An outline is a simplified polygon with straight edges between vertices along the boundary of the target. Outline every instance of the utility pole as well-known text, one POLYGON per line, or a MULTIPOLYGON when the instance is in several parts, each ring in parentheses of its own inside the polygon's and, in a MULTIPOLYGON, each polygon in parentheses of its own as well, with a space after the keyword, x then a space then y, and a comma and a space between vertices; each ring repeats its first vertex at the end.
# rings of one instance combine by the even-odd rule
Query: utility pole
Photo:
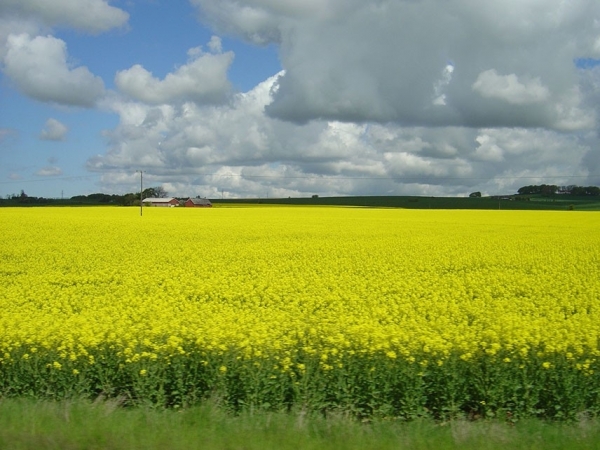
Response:
POLYGON ((142 199, 143 193, 143 170, 139 170, 135 172, 137 173, 138 171, 140 174, 140 216, 143 216, 143 197, 142 199))

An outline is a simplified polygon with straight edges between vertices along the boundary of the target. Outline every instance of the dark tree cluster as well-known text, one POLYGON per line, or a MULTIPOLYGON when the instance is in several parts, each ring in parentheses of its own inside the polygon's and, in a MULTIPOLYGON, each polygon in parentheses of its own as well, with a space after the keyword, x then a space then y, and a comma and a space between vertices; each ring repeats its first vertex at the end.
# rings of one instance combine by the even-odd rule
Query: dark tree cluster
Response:
POLYGON ((570 192, 571 195, 584 196, 600 196, 600 187, 594 186, 589 186, 585 187, 579 186, 574 186, 570 192))
POLYGON ((540 185, 530 185, 519 188, 517 192, 521 195, 530 195, 534 194, 551 195, 557 193, 559 189, 557 185, 549 185, 544 184, 540 185))
POLYGON ((544 184, 540 185, 530 185, 522 187, 518 189, 518 194, 523 195, 531 195, 535 194, 546 195, 552 195, 557 194, 579 196, 600 196, 600 187, 594 186, 588 186, 586 187, 573 185, 565 186, 549 185, 544 184))
POLYGON ((118 195, 114 194, 112 195, 100 193, 94 193, 96 194, 82 195, 71 197, 70 202, 72 203, 86 205, 84 204, 96 205, 100 205, 104 204, 109 205, 131 206, 137 203, 139 206, 139 194, 130 193, 122 195, 118 195))
MULTIPOLYGON (((167 197, 167 193, 163 187, 162 186, 159 186, 155 187, 151 187, 143 190, 143 198, 163 198, 167 197)), ((138 197, 139 199, 139 194, 138 197)))

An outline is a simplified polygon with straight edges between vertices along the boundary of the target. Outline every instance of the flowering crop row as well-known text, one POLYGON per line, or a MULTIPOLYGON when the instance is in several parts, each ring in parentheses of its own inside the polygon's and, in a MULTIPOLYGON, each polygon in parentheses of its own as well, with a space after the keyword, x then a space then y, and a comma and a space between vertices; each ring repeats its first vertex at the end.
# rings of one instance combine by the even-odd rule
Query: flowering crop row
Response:
POLYGON ((232 408, 341 408, 365 415, 376 414, 409 417, 422 414, 442 417, 454 414, 567 417, 584 410, 595 412, 600 406, 600 214, 563 212, 384 210, 345 208, 280 208, 146 209, 142 218, 131 208, 77 208, 1 209, 0 218, 3 239, 0 243, 0 394, 41 397, 121 395, 132 401, 174 406, 194 403, 213 395, 232 408))

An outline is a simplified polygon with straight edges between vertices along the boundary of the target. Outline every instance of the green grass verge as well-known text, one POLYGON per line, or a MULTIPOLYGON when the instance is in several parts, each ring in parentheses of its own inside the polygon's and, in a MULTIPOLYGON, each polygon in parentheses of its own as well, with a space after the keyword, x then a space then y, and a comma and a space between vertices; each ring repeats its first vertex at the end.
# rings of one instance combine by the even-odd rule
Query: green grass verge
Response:
POLYGON ((301 412, 284 413, 248 412, 237 415, 226 414, 223 409, 211 402, 195 407, 178 411, 139 407, 122 409, 115 400, 90 402, 80 401, 45 402, 22 399, 1 399, 0 404, 0 448, 13 450, 28 449, 190 449, 375 449, 503 449, 508 448, 531 449, 600 449, 600 421, 583 417, 575 423, 554 423, 537 420, 521 421, 515 424, 497 421, 474 421, 458 420, 440 423, 427 420, 403 421, 377 421, 361 422, 344 415, 308 415, 301 412))

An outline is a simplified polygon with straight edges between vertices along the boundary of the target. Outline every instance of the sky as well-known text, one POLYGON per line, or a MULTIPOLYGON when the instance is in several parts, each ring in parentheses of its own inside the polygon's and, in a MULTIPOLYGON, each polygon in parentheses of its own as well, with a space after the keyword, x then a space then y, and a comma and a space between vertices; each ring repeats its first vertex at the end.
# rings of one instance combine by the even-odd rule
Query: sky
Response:
POLYGON ((122 194, 139 190, 141 171, 145 187, 161 186, 173 197, 231 198, 381 195, 464 196, 477 191, 484 195, 511 194, 527 184, 600 185, 600 2, 593 0, 248 0, 0 0, 0 197, 24 192, 32 197, 63 198, 94 193, 122 194))

